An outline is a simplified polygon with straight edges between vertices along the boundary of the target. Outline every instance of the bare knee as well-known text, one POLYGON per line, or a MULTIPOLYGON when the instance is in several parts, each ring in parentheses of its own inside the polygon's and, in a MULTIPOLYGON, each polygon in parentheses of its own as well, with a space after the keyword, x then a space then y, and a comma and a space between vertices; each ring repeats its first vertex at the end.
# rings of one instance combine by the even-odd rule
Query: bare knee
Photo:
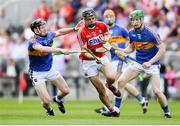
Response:
POLYGON ((155 96, 157 96, 163 93, 162 92, 160 89, 153 89, 153 94, 154 92, 155 96))
POLYGON ((127 81, 123 79, 120 79, 117 81, 118 85, 119 90, 120 89, 125 88, 125 86, 128 82, 127 81))
POLYGON ((118 85, 123 85, 127 83, 125 79, 119 78, 121 79, 118 79, 117 83, 118 81, 118 85))

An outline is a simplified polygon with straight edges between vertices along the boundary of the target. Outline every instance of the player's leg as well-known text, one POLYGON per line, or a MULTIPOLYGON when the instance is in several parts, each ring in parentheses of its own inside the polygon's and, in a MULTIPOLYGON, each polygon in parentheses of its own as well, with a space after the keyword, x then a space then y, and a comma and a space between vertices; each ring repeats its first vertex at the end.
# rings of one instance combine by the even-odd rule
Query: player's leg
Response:
MULTIPOLYGON (((118 87, 120 91, 122 91, 127 83, 138 76, 139 74, 139 72, 137 72, 134 70, 130 68, 127 68, 121 75, 118 79, 117 83, 118 81, 118 87)), ((118 97, 118 99, 115 99, 115 103, 117 102, 119 104, 115 104, 115 109, 118 113, 117 109, 118 111, 120 107, 121 106, 118 106, 120 103, 122 99, 121 97, 118 97)), ((106 112, 102 114, 105 116, 111 116, 111 113, 110 112, 106 112)))
POLYGON ((167 118, 171 118, 170 112, 169 112, 167 99, 160 88, 160 75, 158 74, 154 74, 151 76, 152 88, 154 93, 157 98, 160 105, 164 112, 164 116, 167 118))
MULTIPOLYGON (((125 67, 125 63, 124 65, 123 61, 119 60, 117 64, 113 64, 112 62, 113 68, 115 66, 116 71, 116 75, 115 80, 118 80, 118 79, 121 75, 124 67, 125 67)), ((117 110, 120 114, 120 110, 122 101, 122 97, 124 93, 124 89, 121 89, 120 92, 121 92, 121 96, 120 97, 116 97, 114 98, 115 102, 115 106, 116 112, 117 110)), ((117 81, 115 83, 116 87, 118 87, 117 81)))
MULTIPOLYGON (((122 91, 123 93, 125 86, 126 88, 127 83, 138 76, 140 74, 134 70, 130 68, 127 68, 127 69, 123 71, 121 75, 119 77, 117 81, 118 83, 118 88, 122 94, 122 91)), ((121 104, 122 100, 122 96, 118 97, 116 97, 115 100, 115 107, 116 111, 119 110, 120 111, 121 104)))
POLYGON ((113 116, 117 116, 118 118, 119 114, 120 113, 117 113, 114 109, 114 107, 111 102, 106 92, 106 87, 105 86, 100 80, 98 75, 90 77, 89 78, 89 79, 98 92, 99 93, 99 97, 102 102, 109 110, 109 111, 113 113, 113 116))
POLYGON ((59 90, 58 93, 59 99, 58 97, 59 100, 63 98, 65 96, 69 94, 70 90, 66 82, 62 76, 59 77, 55 80, 51 81, 58 89, 59 90))
POLYGON ((47 90, 45 82, 40 82, 42 83, 35 84, 34 87, 38 96, 39 96, 42 102, 43 107, 47 110, 47 114, 51 116, 54 116, 54 114, 53 110, 50 105, 51 98, 50 97, 47 90))
POLYGON ((105 87, 101 81, 100 80, 98 75, 90 77, 89 78, 89 79, 93 85, 96 89, 99 94, 99 97, 102 102, 108 107, 112 106, 111 105, 110 101, 107 95, 105 87))
POLYGON ((57 103, 60 111, 63 113, 65 113, 64 100, 63 98, 68 94, 69 94, 69 88, 67 84, 63 78, 64 77, 59 77, 55 80, 51 81, 58 89, 59 90, 57 95, 54 97, 53 96, 53 101, 57 103))
POLYGON ((54 69, 56 68, 52 68, 49 73, 48 78, 52 83, 53 84, 57 87, 59 91, 58 90, 58 94, 54 97, 53 96, 53 101, 57 103, 60 111, 63 113, 65 113, 64 101, 63 99, 68 93, 69 95, 69 90, 70 90, 66 82, 62 76, 61 76, 59 72, 54 69))
POLYGON ((99 97, 102 102, 109 110, 109 111, 113 112, 114 115, 112 115, 118 117, 119 115, 119 113, 117 113, 114 111, 114 107, 109 99, 108 95, 107 94, 105 86, 101 81, 99 78, 99 69, 103 66, 99 64, 98 65, 95 61, 91 61, 83 60, 82 63, 82 67, 85 77, 87 77, 91 82, 96 89, 99 95, 99 97))
POLYGON ((132 80, 136 78, 139 74, 139 72, 129 67, 130 68, 128 68, 125 70, 123 72, 119 78, 118 77, 117 83, 118 81, 118 87, 120 91, 122 89, 125 88, 126 84, 130 82, 132 80))
POLYGON ((48 115, 53 116, 54 116, 54 114, 53 110, 50 105, 51 98, 50 97, 47 90, 45 81, 46 81, 45 77, 47 72, 41 72, 29 71, 29 75, 32 81, 32 83, 38 96, 39 96, 42 102, 43 107, 46 109, 48 115))
MULTIPOLYGON (((121 87, 120 91, 123 92, 123 89, 124 89, 127 91, 132 95, 136 97, 136 98, 140 103, 142 107, 143 111, 143 113, 146 113, 147 111, 148 101, 143 97, 142 96, 134 86, 129 84, 127 84, 126 83, 125 88, 122 88, 121 87)), ((119 62, 118 67, 118 71, 119 77, 121 76, 122 72, 123 71, 127 69, 125 68, 129 69, 129 68, 126 67, 128 67, 127 64, 122 64, 122 62, 119 62)), ((120 109, 122 98, 120 97, 116 97, 115 100, 115 107, 120 109)), ((130 68, 130 70, 131 68, 135 73, 136 74, 131 76, 133 77, 129 79, 131 80, 135 78, 133 76, 135 76, 135 77, 139 75, 139 72, 136 72, 135 71, 139 70, 135 67, 138 67, 135 65, 134 65, 130 66, 130 68)))
POLYGON ((126 83, 125 90, 129 92, 127 93, 129 93, 137 99, 142 107, 143 113, 146 113, 147 111, 148 104, 148 100, 146 98, 145 100, 145 96, 144 98, 135 87, 135 86, 128 83, 127 85, 126 83))
POLYGON ((111 63, 108 63, 104 64, 101 68, 102 73, 103 73, 106 78, 106 87, 111 90, 114 95, 118 97, 122 96, 121 95, 120 91, 112 84, 115 82, 115 78, 116 74, 113 70, 112 72, 112 67, 111 63))
MULTIPOLYGON (((118 63, 119 65, 119 60, 115 60, 117 61, 113 61, 111 62, 112 66, 112 69, 110 69, 116 73, 115 81, 116 79, 117 81, 117 77, 118 78, 120 73, 117 73, 118 63)), ((99 113, 103 113, 108 111, 108 110, 106 106, 103 106, 103 107, 95 109, 95 112, 99 113)), ((107 91, 107 94, 111 101, 111 103, 113 99, 114 101, 114 97, 115 98, 113 93, 107 88, 106 87, 107 91)), ((114 85, 116 86, 117 89, 117 85, 116 81, 114 85)), ((121 66, 120 70, 122 68, 122 64, 121 66)))

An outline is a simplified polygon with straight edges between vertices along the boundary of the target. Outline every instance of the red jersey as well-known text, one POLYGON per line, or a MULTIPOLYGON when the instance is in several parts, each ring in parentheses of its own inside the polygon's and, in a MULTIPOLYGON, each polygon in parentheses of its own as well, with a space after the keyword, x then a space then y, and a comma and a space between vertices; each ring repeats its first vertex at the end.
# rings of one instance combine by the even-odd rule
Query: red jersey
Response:
MULTIPOLYGON (((105 36, 103 35, 108 32, 108 28, 106 24, 102 22, 98 21, 96 21, 96 25, 92 28, 91 29, 89 28, 85 25, 84 25, 79 29, 78 34, 78 39, 81 46, 86 45, 87 45, 87 48, 91 50, 97 57, 102 57, 106 54, 103 52, 98 52, 94 51, 98 48, 100 48, 104 45, 99 41, 99 37, 101 36, 105 36)), ((80 59, 85 60, 92 60, 94 59, 90 59, 86 57, 81 54, 80 57, 80 59)))

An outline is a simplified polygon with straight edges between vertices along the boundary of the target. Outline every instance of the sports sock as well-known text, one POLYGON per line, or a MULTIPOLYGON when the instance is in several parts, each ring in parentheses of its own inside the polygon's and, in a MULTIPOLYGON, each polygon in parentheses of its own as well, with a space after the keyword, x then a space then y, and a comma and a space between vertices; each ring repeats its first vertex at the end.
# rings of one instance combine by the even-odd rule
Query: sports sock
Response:
POLYGON ((120 97, 116 97, 115 100, 115 107, 119 108, 120 109, 122 98, 120 97))
POLYGON ((58 96, 57 94, 56 99, 58 102, 62 101, 63 97, 59 95, 58 96))
POLYGON ((52 108, 50 107, 48 108, 47 109, 48 112, 52 111, 52 108))
POLYGON ((138 101, 142 104, 145 100, 144 96, 143 98, 142 95, 138 94, 139 95, 135 96, 138 101))
POLYGON ((163 110, 165 114, 169 112, 168 105, 165 106, 161 108, 163 109, 163 110))

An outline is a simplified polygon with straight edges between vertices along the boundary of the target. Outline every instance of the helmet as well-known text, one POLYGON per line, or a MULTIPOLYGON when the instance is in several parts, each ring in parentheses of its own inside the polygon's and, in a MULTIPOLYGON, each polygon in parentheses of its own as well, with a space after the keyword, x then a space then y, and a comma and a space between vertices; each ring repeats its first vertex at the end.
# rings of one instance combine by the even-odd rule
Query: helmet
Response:
POLYGON ((34 33, 34 29, 37 28, 38 28, 42 25, 47 24, 45 23, 47 22, 42 19, 37 19, 33 21, 30 26, 31 29, 34 33))
POLYGON ((91 16, 96 16, 96 15, 95 11, 91 8, 89 8, 85 9, 82 13, 82 17, 85 18, 91 16))
POLYGON ((132 18, 143 18, 144 16, 144 14, 142 10, 136 10, 134 11, 129 14, 129 18, 131 19, 132 18))

